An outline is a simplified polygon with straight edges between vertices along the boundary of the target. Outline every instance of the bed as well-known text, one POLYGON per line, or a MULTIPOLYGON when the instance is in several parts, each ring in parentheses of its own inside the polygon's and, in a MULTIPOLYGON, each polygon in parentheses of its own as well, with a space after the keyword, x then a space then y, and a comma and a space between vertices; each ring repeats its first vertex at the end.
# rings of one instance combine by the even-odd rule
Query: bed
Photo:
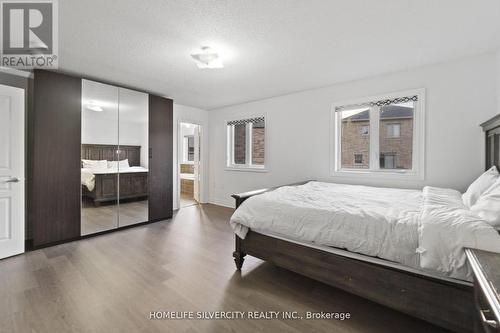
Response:
MULTIPOLYGON (((119 160, 128 160, 129 167, 117 167, 92 169, 83 167, 81 171, 82 196, 89 198, 93 201, 94 205, 97 206, 104 202, 118 200, 118 190, 120 199, 145 199, 148 195, 148 169, 140 166, 140 146, 121 146, 118 152, 119 156, 119 160)), ((116 146, 111 145, 93 144, 83 144, 81 154, 82 160, 103 160, 112 161, 117 160, 117 151, 116 146)))
MULTIPOLYGON (((308 181, 279 187, 259 190, 233 195, 237 208, 230 222, 236 234, 234 257, 237 268, 241 270, 245 255, 250 255, 427 321, 457 332, 468 332, 472 330, 474 313, 471 273, 462 248, 456 248, 457 238, 468 247, 490 246, 489 250, 500 251, 500 237, 494 228, 470 217, 462 205, 461 194, 454 190, 426 187, 421 191, 374 188, 315 182, 308 181), (357 206, 351 202, 362 202, 364 206, 357 206), (334 227, 326 222, 335 220, 334 227)), ((498 150, 499 125, 486 127, 487 149, 487 166, 499 165, 498 150)))

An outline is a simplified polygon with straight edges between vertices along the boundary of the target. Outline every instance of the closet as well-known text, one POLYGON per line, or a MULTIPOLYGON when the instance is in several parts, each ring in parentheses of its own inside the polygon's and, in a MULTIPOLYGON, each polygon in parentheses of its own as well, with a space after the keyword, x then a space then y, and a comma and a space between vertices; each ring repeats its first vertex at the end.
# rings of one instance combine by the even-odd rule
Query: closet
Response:
POLYGON ((172 215, 172 156, 173 104, 172 100, 127 88, 54 72, 35 70, 33 82, 32 97, 28 120, 31 135, 28 139, 28 168, 27 223, 32 245, 38 247, 76 239, 141 223, 169 219, 172 215))

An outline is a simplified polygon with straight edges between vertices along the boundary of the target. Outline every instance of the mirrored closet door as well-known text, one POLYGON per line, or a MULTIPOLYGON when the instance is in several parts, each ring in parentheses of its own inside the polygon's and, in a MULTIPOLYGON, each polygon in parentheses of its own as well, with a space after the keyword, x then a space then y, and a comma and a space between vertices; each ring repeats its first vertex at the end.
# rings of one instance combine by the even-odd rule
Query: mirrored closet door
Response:
POLYGON ((82 160, 81 179, 82 186, 81 223, 81 235, 87 235, 137 223, 148 221, 148 101, 148 94, 87 80, 82 80, 82 136, 81 156, 82 160))
POLYGON ((118 173, 110 168, 113 163, 117 163, 117 156, 116 152, 119 142, 119 111, 118 107, 119 91, 117 87, 86 80, 82 80, 81 158, 81 201, 81 234, 85 235, 116 228, 118 224, 118 173))
POLYGON ((119 161, 118 165, 119 173, 119 196, 120 200, 119 211, 119 227, 148 221, 148 166, 149 162, 148 145, 149 108, 147 94, 123 88, 119 88, 119 161))

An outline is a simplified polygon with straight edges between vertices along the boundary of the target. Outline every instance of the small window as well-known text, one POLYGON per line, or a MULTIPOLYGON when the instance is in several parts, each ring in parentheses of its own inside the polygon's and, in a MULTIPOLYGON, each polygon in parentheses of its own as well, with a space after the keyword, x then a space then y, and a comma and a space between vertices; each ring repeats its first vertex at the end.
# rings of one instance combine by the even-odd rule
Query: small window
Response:
POLYGON ((254 118, 227 121, 228 148, 227 153, 227 166, 235 168, 263 169, 265 164, 265 146, 266 134, 265 117, 258 117, 254 118))
POLYGON ((383 169, 396 169, 396 154, 394 153, 382 153, 380 156, 380 168, 383 169))
POLYGON ((361 125, 360 130, 361 135, 364 136, 368 136, 369 134, 369 125, 361 125))
POLYGON ((390 138, 398 138, 400 137, 401 125, 400 123, 396 123, 392 124, 387 124, 387 137, 390 138))
POLYGON ((363 162, 363 155, 361 154, 355 154, 354 157, 354 163, 357 164, 362 164, 363 162))

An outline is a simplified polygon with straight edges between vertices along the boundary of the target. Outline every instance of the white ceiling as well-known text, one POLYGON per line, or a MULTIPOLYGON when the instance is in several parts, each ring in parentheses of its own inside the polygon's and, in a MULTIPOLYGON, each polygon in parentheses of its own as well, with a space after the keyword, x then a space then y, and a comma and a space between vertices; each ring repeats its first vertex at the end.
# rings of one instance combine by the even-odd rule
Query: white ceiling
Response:
POLYGON ((500 46, 500 1, 496 0, 303 0, 152 0, 145 1, 128 0, 65 0, 59 2, 59 38, 60 69, 136 87, 171 97, 178 103, 209 109, 303 90, 495 50, 500 46), (218 70, 199 70, 190 58, 190 54, 206 44, 222 52, 225 68, 218 70))

